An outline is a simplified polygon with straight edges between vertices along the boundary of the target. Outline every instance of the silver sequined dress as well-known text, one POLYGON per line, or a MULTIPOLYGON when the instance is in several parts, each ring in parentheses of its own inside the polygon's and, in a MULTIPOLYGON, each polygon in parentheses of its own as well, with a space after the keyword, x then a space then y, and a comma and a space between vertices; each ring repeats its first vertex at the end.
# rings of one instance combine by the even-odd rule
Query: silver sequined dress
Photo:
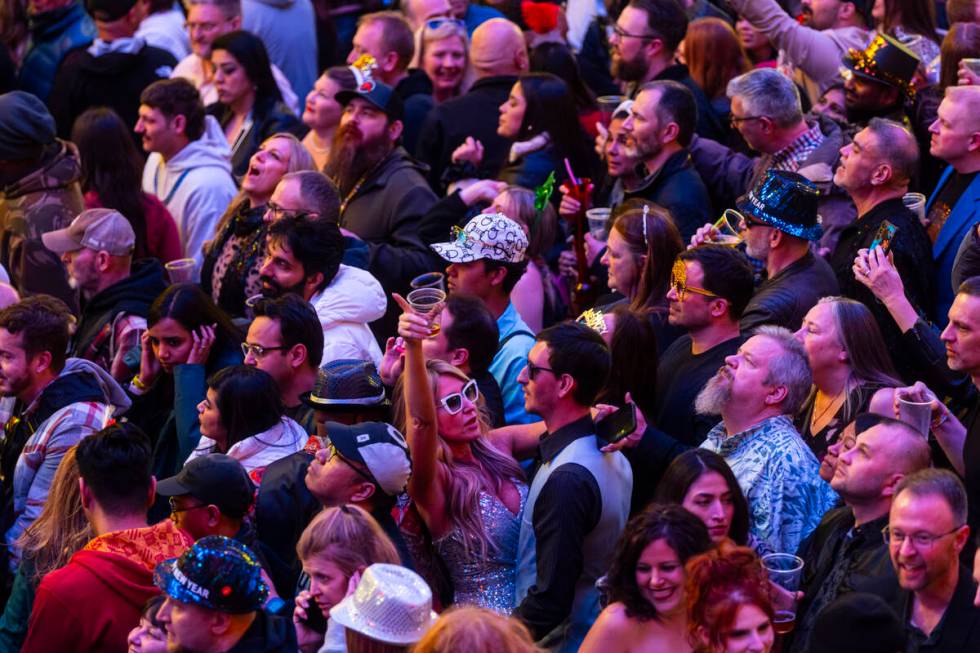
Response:
POLYGON ((523 483, 514 481, 520 493, 520 507, 518 513, 514 514, 493 494, 481 492, 479 502, 482 519, 491 541, 496 545, 496 551, 488 551, 487 557, 481 557, 477 551, 467 556, 463 544, 461 531, 457 528, 434 542, 435 549, 444 561, 451 577, 454 590, 454 603, 458 605, 474 605, 491 609, 500 613, 509 614, 516 606, 516 558, 521 519, 526 504, 528 487, 523 483))

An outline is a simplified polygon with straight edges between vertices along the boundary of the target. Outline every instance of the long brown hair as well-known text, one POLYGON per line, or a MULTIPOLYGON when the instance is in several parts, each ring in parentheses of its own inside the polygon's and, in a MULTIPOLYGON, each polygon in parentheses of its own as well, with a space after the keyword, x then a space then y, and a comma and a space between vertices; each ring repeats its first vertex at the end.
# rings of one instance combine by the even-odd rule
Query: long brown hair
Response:
POLYGON ((939 87, 943 90, 948 87, 957 85, 958 77, 958 67, 961 60, 965 58, 975 58, 980 57, 980 24, 972 23, 953 23, 941 44, 940 73, 939 87))
POLYGON ((49 491, 48 498, 40 515, 24 532, 17 543, 25 557, 29 557, 34 565, 33 582, 38 583, 47 574, 66 565, 74 553, 82 548, 94 535, 82 508, 79 484, 79 471, 76 459, 76 447, 72 446, 65 454, 57 469, 49 491))
POLYGON ((630 308, 634 310, 653 309, 664 303, 669 284, 673 263, 679 253, 684 249, 682 239, 673 219, 668 210, 653 203, 637 199, 630 199, 619 206, 613 213, 613 228, 624 238, 632 254, 637 257, 645 255, 646 261, 639 273, 635 291, 630 294, 630 308))
MULTIPOLYGON (((478 555, 482 557, 496 550, 495 544, 488 537, 482 518, 479 502, 481 492, 485 486, 487 478, 492 479, 493 487, 488 489, 494 493, 499 493, 503 483, 512 479, 524 480, 523 471, 514 459, 496 449, 487 438, 489 423, 482 395, 478 401, 478 418, 481 435, 469 445, 476 462, 472 463, 455 460, 449 447, 440 438, 439 459, 451 469, 447 507, 452 523, 463 532, 463 544, 466 555, 478 555), (475 552, 472 548, 473 542, 477 545, 475 552)), ((446 376, 457 379, 465 383, 470 380, 460 369, 444 361, 435 359, 425 361, 429 385, 433 393, 437 392, 439 377, 446 376)), ((394 426, 405 433, 407 421, 403 386, 405 375, 401 375, 394 390, 394 426)))
MULTIPOLYGON (((880 27, 880 32, 894 35, 896 27, 901 27, 905 33, 920 35, 938 43, 936 11, 933 0, 884 0, 884 18, 880 27)), ((926 65, 931 62, 921 62, 926 65)))
POLYGON ((710 100, 725 96, 728 83, 731 79, 752 69, 752 65, 746 52, 733 28, 726 22, 718 18, 707 17, 694 20, 689 25, 684 41, 684 55, 690 75, 710 100))

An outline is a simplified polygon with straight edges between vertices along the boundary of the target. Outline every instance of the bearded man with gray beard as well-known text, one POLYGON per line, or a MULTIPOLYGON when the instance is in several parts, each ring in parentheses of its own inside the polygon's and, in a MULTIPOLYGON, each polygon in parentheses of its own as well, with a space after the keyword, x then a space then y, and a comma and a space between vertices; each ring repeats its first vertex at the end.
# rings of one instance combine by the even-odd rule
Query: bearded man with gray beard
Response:
POLYGON ((749 504, 750 522, 750 542, 760 554, 776 552, 795 553, 801 541, 812 532, 826 512, 838 503, 837 494, 818 476, 819 463, 793 425, 792 416, 797 412, 809 393, 812 379, 804 349, 788 329, 764 325, 757 330, 707 383, 696 399, 695 406, 699 414, 720 415, 722 421, 711 430, 701 447, 722 455, 731 468, 749 504))
MULTIPOLYGON (((407 293, 410 280, 418 275, 441 267, 435 256, 423 243, 418 234, 419 223, 437 199, 424 178, 425 168, 411 157, 399 144, 402 132, 404 107, 398 95, 386 84, 367 78, 356 90, 340 92, 335 98, 345 107, 324 171, 338 187, 340 199, 340 225, 344 235, 365 241, 369 249, 368 269, 388 292, 407 293)), ((385 317, 371 325, 375 334, 385 336, 394 333, 397 308, 390 299, 385 317)))

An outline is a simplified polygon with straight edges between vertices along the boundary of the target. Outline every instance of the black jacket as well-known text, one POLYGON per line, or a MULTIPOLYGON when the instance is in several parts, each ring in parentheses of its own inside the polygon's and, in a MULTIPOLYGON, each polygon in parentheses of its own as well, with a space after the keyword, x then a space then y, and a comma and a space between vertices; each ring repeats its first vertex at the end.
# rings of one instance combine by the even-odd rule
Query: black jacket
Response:
MULTIPOLYGON (((895 265, 904 285, 906 297, 923 314, 932 314, 935 297, 935 276, 931 241, 914 213, 906 209, 900 197, 880 203, 843 230, 829 262, 835 273, 842 295, 861 302, 871 310, 881 330, 884 343, 889 351, 896 352, 901 338, 901 332, 885 306, 862 284, 855 277, 852 267, 859 250, 871 247, 882 222, 887 220, 898 228, 890 250, 894 257, 895 265)), ((916 380, 913 369, 903 363, 905 357, 893 356, 894 361, 903 377, 910 383, 916 380)))
POLYGON ((118 315, 125 314, 146 317, 151 303, 168 287, 164 277, 164 269, 158 259, 141 259, 133 264, 130 276, 99 292, 84 304, 79 322, 70 347, 70 355, 94 361, 101 360, 110 347, 113 322, 118 315))
POLYGON ((713 211, 707 189, 694 167, 689 153, 686 149, 672 155, 659 170, 651 172, 641 172, 642 182, 636 187, 625 191, 625 198, 639 198, 654 202, 670 211, 684 243, 688 242, 695 232, 707 222, 712 222, 713 211))
POLYGON ((743 313, 740 323, 740 330, 745 333, 761 325, 772 324, 785 327, 793 331, 798 330, 806 313, 823 297, 839 294, 838 284, 832 269, 825 260, 808 251, 803 257, 760 285, 743 313))
POLYGON ((477 176, 484 178, 495 178, 507 159, 510 141, 496 133, 499 116, 499 108, 507 99, 511 89, 517 80, 517 76, 505 75, 482 78, 476 81, 467 93, 436 106, 430 113, 422 130, 416 150, 417 157, 429 166, 428 180, 434 190, 441 193, 443 189, 442 174, 450 165, 452 152, 470 135, 484 145, 484 156, 477 176))
POLYGON ((242 637, 227 653, 294 653, 298 651, 295 628, 289 618, 270 614, 264 610, 258 610, 255 619, 242 637))
MULTIPOLYGON (((136 53, 112 52, 95 57, 85 49, 79 48, 66 55, 58 71, 48 102, 49 109, 57 124, 58 134, 61 138, 69 139, 74 120, 86 110, 93 107, 107 106, 115 111, 129 129, 133 128, 137 120, 141 93, 146 86, 160 79, 167 79, 177 62, 169 51, 146 45, 136 53)), ((141 138, 134 133, 134 140, 141 138)))
MULTIPOLYGON (((241 177, 247 172, 250 160, 264 140, 278 132, 288 132, 301 139, 305 136, 308 129, 290 110, 282 101, 267 101, 262 103, 257 102, 253 108, 252 115, 253 123, 244 137, 238 140, 233 150, 231 159, 232 173, 235 177, 241 177)), ((207 106, 206 112, 216 118, 224 130, 232 116, 230 108, 219 102, 207 106)))
POLYGON ((395 92, 402 100, 404 106, 402 144, 408 152, 414 153, 425 121, 429 113, 435 105, 432 95, 432 84, 425 72, 420 69, 408 69, 408 76, 402 79, 395 87, 395 92))

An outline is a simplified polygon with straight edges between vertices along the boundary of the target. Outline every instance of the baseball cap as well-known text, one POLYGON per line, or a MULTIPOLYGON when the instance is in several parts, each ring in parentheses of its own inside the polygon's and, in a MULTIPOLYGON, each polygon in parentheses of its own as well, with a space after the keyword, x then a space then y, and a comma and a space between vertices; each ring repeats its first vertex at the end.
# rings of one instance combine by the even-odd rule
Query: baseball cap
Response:
POLYGON ((0 95, 0 160, 11 160, 31 158, 37 156, 43 147, 55 141, 56 131, 55 122, 44 103, 32 94, 22 91, 14 91, 0 95))
POLYGON ((105 251, 114 256, 126 256, 131 254, 135 245, 135 233, 129 221, 119 212, 111 209, 97 208, 83 211, 71 223, 68 227, 42 234, 42 241, 46 248, 58 254, 77 250, 84 247, 98 251, 105 251))
POLYGON ((327 363, 319 368, 317 378, 312 390, 299 396, 302 402, 316 410, 340 412, 366 407, 390 407, 390 402, 386 397, 384 385, 373 362, 356 359, 337 359, 327 363))
POLYGON ((164 497, 190 495, 207 504, 217 506, 222 514, 231 518, 240 518, 245 516, 251 507, 255 489, 244 467, 236 459, 224 454, 214 453, 195 458, 187 462, 177 475, 159 481, 157 485, 157 493, 164 497))
POLYGON ((112 22, 121 18, 127 14, 136 4, 137 0, 86 0, 85 5, 87 13, 95 20, 103 22, 112 22))
POLYGON ((345 106, 355 98, 362 98, 382 111, 392 120, 402 120, 404 115, 404 105, 402 100, 391 86, 367 77, 353 90, 343 90, 335 95, 336 101, 345 106))
POLYGON ((367 468, 377 484, 387 495, 394 496, 404 491, 411 473, 411 462, 409 450, 404 437, 393 425, 380 422, 363 422, 347 426, 331 422, 328 426, 328 435, 332 444, 343 457, 362 464, 367 468))
POLYGON ((452 240, 448 242, 431 244, 432 248, 444 259, 451 263, 460 263, 486 259, 502 262, 517 263, 523 261, 528 244, 528 238, 523 228, 511 219, 500 213, 483 213, 471 219, 462 230, 455 226, 451 232, 452 240))
POLYGON ((199 540, 180 557, 162 562, 156 568, 154 575, 154 584, 174 600, 226 613, 243 614, 261 609, 269 593, 269 588, 262 576, 262 568, 255 555, 247 546, 225 536, 208 536, 199 540))

